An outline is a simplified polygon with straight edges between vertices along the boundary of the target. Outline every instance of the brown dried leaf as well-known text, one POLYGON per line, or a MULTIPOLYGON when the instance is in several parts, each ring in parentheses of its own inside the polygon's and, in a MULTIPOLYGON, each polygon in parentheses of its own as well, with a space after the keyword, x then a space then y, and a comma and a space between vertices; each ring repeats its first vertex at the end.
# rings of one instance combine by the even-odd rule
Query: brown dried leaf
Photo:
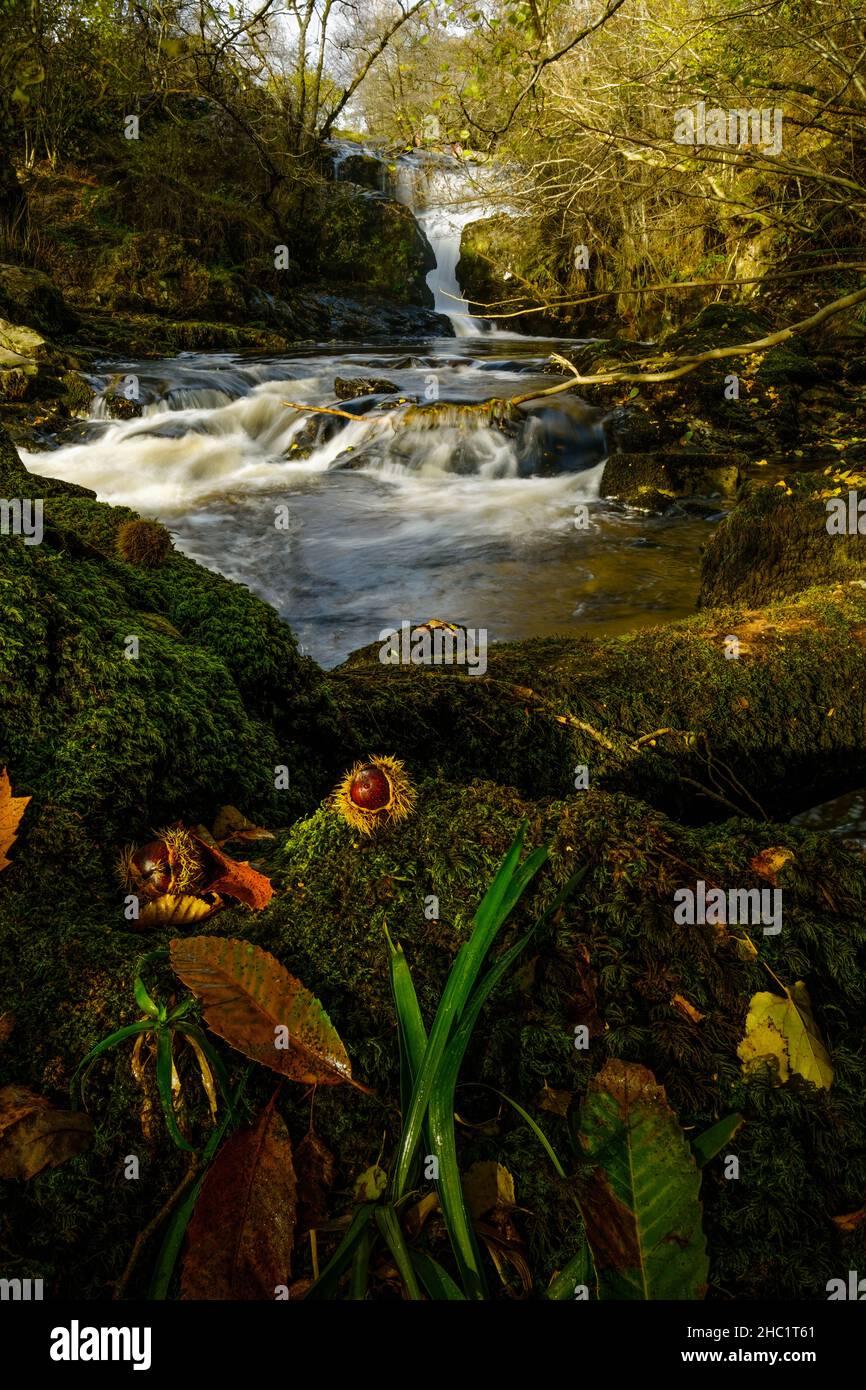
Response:
POLYGON ((11 783, 5 766, 0 773, 0 872, 12 862, 6 857, 17 837, 18 826, 31 797, 13 797, 11 783))
POLYGON ((831 1218, 837 1228, 846 1233, 852 1232, 858 1229, 866 1220, 866 1206, 855 1212, 831 1218))
POLYGON ((462 1176, 462 1184, 467 1206, 474 1221, 490 1213, 513 1210, 517 1204, 513 1177, 506 1167, 494 1161, 480 1161, 472 1164, 462 1176))
POLYGON ((269 953, 243 940, 214 937, 174 938, 170 943, 172 967, 204 1005, 204 1017, 209 1027, 244 1055, 293 1080, 305 1083, 336 1084, 352 1081, 351 1064, 340 1039, 321 1003, 269 953))
POLYGON ((674 1007, 687 1018, 694 1023, 699 1023, 705 1016, 681 994, 677 993, 672 997, 671 1002, 672 1006, 674 1007))
POLYGON ((545 1081, 542 1090, 536 1098, 535 1104, 537 1108, 563 1117, 567 1115, 573 1096, 572 1092, 551 1088, 545 1081))
POLYGON ((327 1217, 330 1192, 334 1182, 335 1164, 332 1153, 311 1127, 295 1151, 294 1163, 298 1187, 298 1234, 303 1233, 311 1227, 322 1224, 327 1217))
POLYGON ((48 1100, 27 1088, 11 1085, 0 1090, 0 1178, 28 1180, 47 1168, 52 1168, 81 1153, 89 1146, 93 1127, 90 1117, 86 1113, 56 1109, 48 1100))
POLYGON ((193 836, 209 858, 214 875, 206 885, 208 891, 229 896, 255 910, 265 907, 272 897, 274 891, 268 878, 253 868, 245 861, 235 861, 224 854, 222 850, 193 836))
POLYGON ((182 1300, 273 1300, 277 1286, 289 1283, 295 1224, 296 1186, 290 1138, 284 1123, 271 1102, 260 1114, 254 1128, 237 1133, 223 1145, 207 1173, 190 1223, 181 1281, 182 1300))
POLYGON ((15 1025, 15 1015, 9 1009, 0 1015, 0 1047, 7 1041, 11 1034, 15 1025))
POLYGON ((220 808, 214 821, 213 832, 214 839, 219 842, 238 841, 252 841, 262 839, 275 839, 273 833, 256 825, 234 806, 226 805, 220 808))

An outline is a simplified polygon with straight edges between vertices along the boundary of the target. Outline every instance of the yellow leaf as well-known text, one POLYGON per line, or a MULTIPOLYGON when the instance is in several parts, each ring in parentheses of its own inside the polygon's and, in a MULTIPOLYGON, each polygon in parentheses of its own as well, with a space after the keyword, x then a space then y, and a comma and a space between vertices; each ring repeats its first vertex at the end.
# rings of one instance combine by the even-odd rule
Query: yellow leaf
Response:
POLYGON ((467 1206, 473 1219, 478 1220, 490 1212, 500 1210, 511 1211, 517 1205, 513 1177, 507 1168, 494 1161, 477 1161, 462 1176, 462 1184, 467 1206))
POLYGON ((148 904, 141 912, 138 920, 140 925, 147 927, 175 925, 188 925, 202 920, 211 915, 219 904, 219 899, 215 902, 209 902, 191 895, 176 896, 171 894, 163 894, 148 904))
POLYGON ((5 856, 17 838, 17 830, 24 811, 31 797, 14 797, 6 768, 4 767, 0 776, 0 872, 12 862, 5 856))
POLYGON ((761 851, 750 860, 750 867, 759 875, 775 886, 779 874, 784 867, 795 858, 793 852, 785 847, 775 846, 761 851))
POLYGON ((781 997, 768 992, 758 992, 751 1000, 746 1023, 746 1034, 737 1051, 747 1074, 764 1060, 776 1071, 779 1083, 785 1082, 793 1072, 820 1088, 829 1089, 833 1079, 833 1067, 813 1016, 808 990, 803 982, 798 982, 781 997))

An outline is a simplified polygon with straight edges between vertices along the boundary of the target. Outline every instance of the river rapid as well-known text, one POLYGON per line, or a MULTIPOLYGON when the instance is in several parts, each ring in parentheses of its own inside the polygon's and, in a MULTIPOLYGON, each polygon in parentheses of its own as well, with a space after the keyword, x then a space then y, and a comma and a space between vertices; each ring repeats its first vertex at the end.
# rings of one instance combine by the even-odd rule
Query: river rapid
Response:
POLYGON ((683 616, 694 608, 700 548, 709 535, 709 522, 691 517, 649 517, 619 509, 598 496, 606 445, 601 412, 576 399, 531 411, 520 430, 506 432, 441 411, 433 427, 405 425, 406 403, 469 403, 527 393, 552 383, 544 369, 551 351, 567 352, 569 344, 495 332, 469 314, 455 277, 462 226, 484 212, 477 185, 450 167, 435 177, 412 157, 399 162, 390 191, 412 207, 437 257, 427 282, 455 335, 418 342, 326 344, 275 357, 187 353, 163 360, 102 362, 89 378, 97 393, 83 442, 23 457, 31 471, 82 483, 104 500, 164 521, 182 551, 262 595, 291 624, 306 652, 328 668, 387 629, 434 618, 486 629, 490 641, 557 633, 614 633, 683 616), (140 419, 106 419, 104 390, 131 381, 144 407, 140 419), (379 378, 376 389, 358 401, 340 400, 335 380, 379 378), (316 405, 358 413, 356 419, 310 414, 293 406, 316 405))

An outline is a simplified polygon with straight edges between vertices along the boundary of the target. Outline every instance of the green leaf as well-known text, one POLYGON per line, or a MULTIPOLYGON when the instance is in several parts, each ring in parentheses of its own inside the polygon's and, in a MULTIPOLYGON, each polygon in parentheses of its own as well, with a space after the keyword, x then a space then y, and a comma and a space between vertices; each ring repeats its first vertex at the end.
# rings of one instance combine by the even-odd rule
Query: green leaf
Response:
POLYGON ((592 1261, 592 1255, 588 1244, 584 1238, 581 1247, 568 1263, 551 1281, 545 1295, 547 1299, 555 1301, 569 1300, 575 1298, 575 1288, 580 1285, 588 1289, 592 1300, 595 1296, 596 1276, 592 1261))
POLYGON ((84 1070, 84 1075, 81 1079, 81 1086, 83 1094, 83 1084, 92 1065, 101 1054, 127 1039, 152 1030, 153 1025, 151 1019, 144 1019, 130 1025, 125 1026, 111 1034, 94 1046, 81 1061, 73 1074, 70 1084, 70 1093, 74 1104, 77 1097, 77 1086, 79 1074, 84 1070))
POLYGON ((733 1113, 719 1121, 692 1141, 692 1148, 698 1167, 702 1167, 720 1152, 745 1122, 744 1117, 738 1113, 733 1113))
POLYGON ((421 1301, 421 1291, 396 1211, 389 1205, 376 1207, 375 1212, 376 1223, 390 1250, 402 1278, 411 1301, 421 1301))
POLYGON ((159 1008, 146 989, 140 975, 136 975, 134 981, 134 995, 138 1005, 146 1015, 154 1019, 158 1017, 159 1013, 159 1008))
POLYGON ((374 1219, 376 1204, 367 1202, 356 1211, 351 1223, 336 1251, 317 1279, 306 1292, 305 1299, 321 1299, 330 1297, 335 1291, 343 1274, 353 1261, 358 1246, 374 1219))
POLYGON ((599 1282, 599 1298, 626 1300, 698 1300, 706 1294, 708 1263, 699 1197, 700 1175, 695 1160, 665 1094, 651 1072, 637 1064, 611 1058, 590 1084, 581 1109, 578 1139, 586 1157, 588 1172, 579 1199, 599 1282))

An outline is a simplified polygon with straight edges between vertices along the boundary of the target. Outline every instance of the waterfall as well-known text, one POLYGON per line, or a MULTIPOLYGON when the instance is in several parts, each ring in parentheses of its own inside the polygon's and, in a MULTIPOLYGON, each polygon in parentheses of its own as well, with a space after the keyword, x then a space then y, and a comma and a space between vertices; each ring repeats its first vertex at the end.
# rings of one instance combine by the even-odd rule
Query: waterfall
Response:
POLYGON ((487 215, 484 201, 473 181, 479 171, 472 166, 464 166, 453 160, 419 153, 398 158, 392 180, 393 196, 412 211, 430 243, 437 264, 428 274, 427 283, 433 294, 435 311, 449 318, 459 339, 489 332, 489 325, 471 315, 456 275, 463 228, 469 223, 487 215))

